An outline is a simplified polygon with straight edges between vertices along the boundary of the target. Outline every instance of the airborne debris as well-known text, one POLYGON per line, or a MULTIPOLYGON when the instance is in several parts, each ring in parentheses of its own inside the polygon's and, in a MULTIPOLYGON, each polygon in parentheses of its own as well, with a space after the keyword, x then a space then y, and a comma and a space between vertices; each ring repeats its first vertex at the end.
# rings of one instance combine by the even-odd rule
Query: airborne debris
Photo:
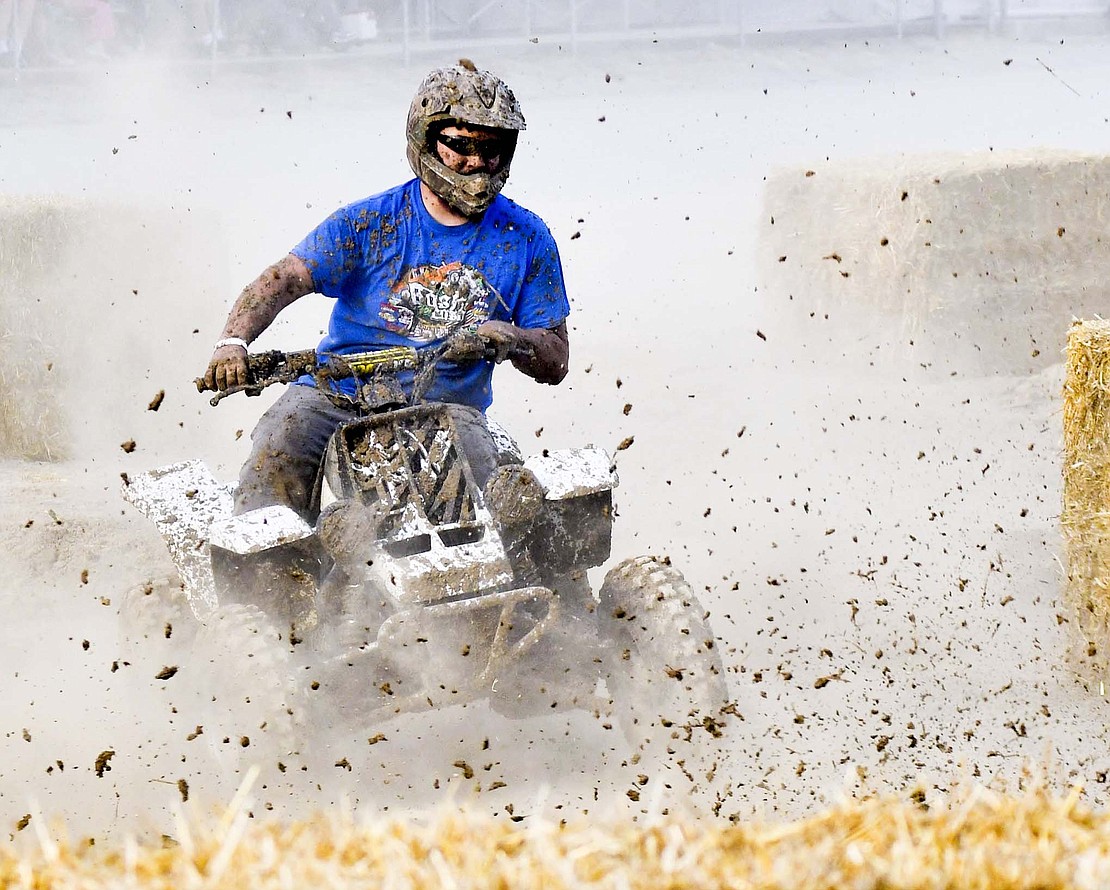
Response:
POLYGON ((165 390, 161 388, 155 395, 148 405, 148 410, 156 412, 161 406, 165 397, 165 390))
POLYGON ((97 777, 102 778, 105 772, 111 771, 110 761, 114 757, 116 752, 113 750, 109 749, 101 752, 96 759, 94 765, 94 770, 97 777))

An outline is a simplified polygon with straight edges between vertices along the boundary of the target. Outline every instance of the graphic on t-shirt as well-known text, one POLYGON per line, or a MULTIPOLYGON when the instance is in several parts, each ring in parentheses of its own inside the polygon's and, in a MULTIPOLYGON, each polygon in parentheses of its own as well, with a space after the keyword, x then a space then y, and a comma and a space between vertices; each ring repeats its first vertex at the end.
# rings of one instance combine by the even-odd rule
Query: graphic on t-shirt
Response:
POLYGON ((458 262, 438 266, 424 265, 408 270, 394 286, 390 298, 381 305, 380 316, 386 328, 420 342, 428 342, 443 338, 460 329, 473 328, 489 318, 492 286, 476 268, 458 262))

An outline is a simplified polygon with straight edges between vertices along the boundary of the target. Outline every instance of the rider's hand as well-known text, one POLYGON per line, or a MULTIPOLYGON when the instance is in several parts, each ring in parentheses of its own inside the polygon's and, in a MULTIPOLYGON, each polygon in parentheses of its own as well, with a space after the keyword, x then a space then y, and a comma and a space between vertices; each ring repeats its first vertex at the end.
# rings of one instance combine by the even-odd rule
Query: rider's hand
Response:
POLYGON ((457 363, 477 361, 485 357, 487 345, 486 339, 476 332, 466 331, 461 331, 452 335, 443 354, 443 358, 448 361, 457 363))
POLYGON ((521 338, 520 329, 508 322, 502 321, 486 321, 478 327, 476 333, 483 338, 497 352, 494 361, 499 363, 505 360, 514 349, 519 345, 521 338))
POLYGON ((241 346, 235 345, 226 345, 215 349, 203 379, 207 390, 223 392, 235 386, 246 386, 248 381, 247 349, 241 346))

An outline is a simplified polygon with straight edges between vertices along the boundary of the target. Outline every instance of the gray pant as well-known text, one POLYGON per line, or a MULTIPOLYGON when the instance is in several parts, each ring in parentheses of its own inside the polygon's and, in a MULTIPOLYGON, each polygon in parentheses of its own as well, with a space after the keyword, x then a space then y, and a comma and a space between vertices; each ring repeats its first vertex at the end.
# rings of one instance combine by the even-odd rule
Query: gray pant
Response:
MULTIPOLYGON (((315 387, 291 384, 259 421, 252 434, 252 451, 241 471, 234 506, 236 514, 276 504, 289 506, 313 524, 320 511, 320 466, 330 437, 340 425, 359 416, 355 411, 335 405, 315 387)), ((482 488, 498 464, 497 451, 482 412, 469 406, 451 405, 449 410, 460 436, 460 445, 478 485, 482 488)))

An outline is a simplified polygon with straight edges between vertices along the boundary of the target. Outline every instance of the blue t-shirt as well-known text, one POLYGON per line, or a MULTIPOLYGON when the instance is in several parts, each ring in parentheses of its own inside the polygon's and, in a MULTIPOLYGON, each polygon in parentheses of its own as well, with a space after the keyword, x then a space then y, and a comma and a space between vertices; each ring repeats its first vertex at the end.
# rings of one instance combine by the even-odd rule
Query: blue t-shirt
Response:
MULTIPOLYGON (((539 217, 500 194, 480 218, 455 227, 441 224, 429 215, 421 198, 418 178, 336 211, 291 251, 307 263, 316 292, 335 298, 327 334, 316 349, 321 354, 346 354, 399 345, 433 346, 458 330, 473 329, 486 320, 510 321, 522 328, 554 328, 568 316, 569 308, 558 250, 549 229, 539 217)), ((492 362, 479 361, 459 364, 441 363, 426 399, 468 405, 484 411, 492 402, 492 362)), ((345 380, 340 387, 351 396, 354 382, 345 380)), ((411 373, 401 376, 406 387, 411 385, 411 373)))

